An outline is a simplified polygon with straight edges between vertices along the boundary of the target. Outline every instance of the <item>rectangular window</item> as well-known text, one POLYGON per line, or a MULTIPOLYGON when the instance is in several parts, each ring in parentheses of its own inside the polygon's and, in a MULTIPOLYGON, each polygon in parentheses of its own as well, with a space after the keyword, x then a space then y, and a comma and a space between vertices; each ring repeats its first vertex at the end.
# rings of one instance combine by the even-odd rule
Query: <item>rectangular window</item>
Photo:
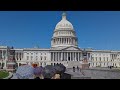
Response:
POLYGON ((101 57, 99 57, 100 62, 101 61, 101 57))
POLYGON ((42 56, 41 59, 42 61, 42 56))
POLYGON ((104 56, 104 60, 105 62, 105 58, 104 56))
POLYGON ((107 60, 108 62, 108 58, 107 56, 107 60))
POLYGON ((97 62, 97 58, 96 56, 96 60, 97 62))

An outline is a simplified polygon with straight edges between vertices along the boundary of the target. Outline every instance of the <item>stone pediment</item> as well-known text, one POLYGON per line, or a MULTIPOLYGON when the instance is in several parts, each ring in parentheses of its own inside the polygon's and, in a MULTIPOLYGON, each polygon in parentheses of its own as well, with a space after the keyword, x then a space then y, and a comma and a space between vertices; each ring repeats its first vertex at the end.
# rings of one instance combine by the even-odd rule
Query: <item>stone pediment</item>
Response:
POLYGON ((70 46, 72 47, 67 47, 61 50, 74 50, 76 51, 81 50, 77 47, 76 47, 70 46))

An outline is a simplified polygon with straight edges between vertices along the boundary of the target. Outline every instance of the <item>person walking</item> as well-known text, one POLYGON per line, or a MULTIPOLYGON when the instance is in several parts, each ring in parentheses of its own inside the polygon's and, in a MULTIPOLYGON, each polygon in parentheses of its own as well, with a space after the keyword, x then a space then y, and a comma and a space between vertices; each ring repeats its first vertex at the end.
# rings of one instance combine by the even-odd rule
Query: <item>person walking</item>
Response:
POLYGON ((75 72, 75 67, 73 65, 73 72, 75 72))
POLYGON ((79 67, 77 65, 77 70, 79 73, 79 67))

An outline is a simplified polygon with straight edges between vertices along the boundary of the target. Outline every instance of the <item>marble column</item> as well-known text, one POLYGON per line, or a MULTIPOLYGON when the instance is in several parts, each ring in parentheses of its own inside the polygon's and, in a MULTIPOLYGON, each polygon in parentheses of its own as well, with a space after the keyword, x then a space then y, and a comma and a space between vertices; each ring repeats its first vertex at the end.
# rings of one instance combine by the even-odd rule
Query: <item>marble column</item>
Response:
POLYGON ((76 51, 75 53, 75 62, 76 60, 76 51))
POLYGON ((55 52, 55 61, 57 61, 57 52, 55 52))
POLYGON ((54 61, 56 61, 56 52, 54 52, 54 61))
POLYGON ((58 56, 59 52, 57 52, 57 62, 59 60, 58 56))
POLYGON ((67 38, 65 38, 66 40, 66 45, 67 43, 67 38))
POLYGON ((61 39, 61 45, 62 43, 62 37, 61 39))
POLYGON ((72 61, 74 61, 74 58, 73 53, 75 52, 72 52, 72 61))
POLYGON ((67 51, 65 55, 66 57, 66 62, 67 60, 67 51))
POLYGON ((57 61, 57 52, 55 52, 55 61, 57 61))
POLYGON ((68 43, 68 38, 66 38, 67 40, 67 45, 68 43))
POLYGON ((58 62, 60 60, 59 58, 59 54, 60 54, 58 51, 58 62))
POLYGON ((50 58, 51 62, 53 60, 52 55, 52 51, 51 54, 51 60, 50 58))
POLYGON ((73 52, 73 61, 75 61, 75 52, 73 52))
POLYGON ((60 38, 58 38, 59 42, 60 45, 60 38))
POLYGON ((71 51, 70 53, 70 62, 71 60, 71 51))
POLYGON ((65 53, 63 51, 63 62, 65 59, 65 53))
POLYGON ((54 51, 53 53, 53 62, 54 60, 54 51))
POLYGON ((78 56, 77 61, 79 61, 79 53, 78 51, 78 56))
POLYGON ((63 59, 63 53, 61 51, 61 62, 63 59))
POLYGON ((63 51, 63 62, 65 59, 65 53, 63 51))
POLYGON ((66 42, 68 45, 68 38, 66 38, 66 42))
POLYGON ((68 60, 68 51, 67 53, 67 62, 68 60))

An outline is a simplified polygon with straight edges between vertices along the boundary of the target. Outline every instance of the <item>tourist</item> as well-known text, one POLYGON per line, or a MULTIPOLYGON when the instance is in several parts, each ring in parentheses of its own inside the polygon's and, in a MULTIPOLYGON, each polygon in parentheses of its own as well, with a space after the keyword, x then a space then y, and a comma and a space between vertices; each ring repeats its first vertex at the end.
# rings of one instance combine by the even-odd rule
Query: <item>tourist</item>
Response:
POLYGON ((79 67, 77 65, 77 70, 79 73, 79 67))
POLYGON ((33 69, 34 75, 34 79, 43 79, 43 74, 42 76, 43 68, 44 67, 40 66, 38 67, 34 67, 34 71, 33 69))
POLYGON ((112 68, 110 65, 110 70, 112 68))
POLYGON ((73 65, 73 72, 75 72, 75 67, 73 65))
POLYGON ((55 67, 51 65, 48 65, 44 67, 42 75, 43 75, 44 79, 60 79, 60 76, 58 72, 57 74, 55 67))
POLYGON ((66 73, 65 74, 66 68, 63 64, 57 64, 54 66, 56 70, 56 74, 57 72, 58 74, 54 75, 58 77, 53 79, 71 79, 71 75, 66 73))

